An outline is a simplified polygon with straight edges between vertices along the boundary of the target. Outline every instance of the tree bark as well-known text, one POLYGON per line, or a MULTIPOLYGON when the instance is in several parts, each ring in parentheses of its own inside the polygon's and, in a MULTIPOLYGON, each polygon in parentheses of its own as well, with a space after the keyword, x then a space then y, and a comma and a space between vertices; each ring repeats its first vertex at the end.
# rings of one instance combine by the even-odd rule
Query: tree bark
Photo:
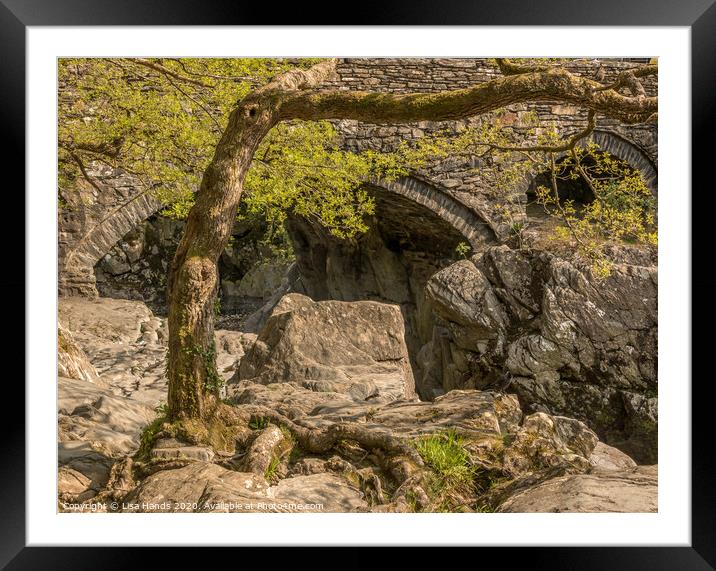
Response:
POLYGON ((297 70, 287 73, 243 99, 231 113, 227 125, 203 178, 187 220, 186 228, 173 260, 168 279, 169 338, 167 375, 169 380, 168 415, 170 419, 205 418, 210 415, 218 396, 215 382, 218 378, 215 362, 215 349, 213 329, 214 305, 218 284, 217 260, 228 242, 242 192, 243 181, 257 147, 268 132, 280 119, 277 94, 290 89, 301 89, 304 85, 320 83, 332 69, 332 62, 328 60, 306 71, 297 70))
POLYGON ((259 144, 273 126, 283 120, 351 119, 376 123, 402 123, 426 120, 453 120, 481 114, 512 104, 533 100, 549 100, 573 103, 628 123, 644 122, 657 112, 657 97, 627 97, 592 80, 574 75, 561 68, 543 69, 506 76, 470 88, 438 93, 398 94, 365 92, 323 91, 316 89, 334 70, 335 62, 329 59, 307 70, 295 70, 281 76, 243 99, 233 111, 210 164, 205 172, 183 235, 171 267, 168 286, 169 333, 168 377, 169 381, 168 409, 169 419, 206 418, 211 415, 218 396, 213 382, 217 379, 213 333, 214 303, 218 285, 217 261, 228 242, 241 195, 244 178, 259 144))

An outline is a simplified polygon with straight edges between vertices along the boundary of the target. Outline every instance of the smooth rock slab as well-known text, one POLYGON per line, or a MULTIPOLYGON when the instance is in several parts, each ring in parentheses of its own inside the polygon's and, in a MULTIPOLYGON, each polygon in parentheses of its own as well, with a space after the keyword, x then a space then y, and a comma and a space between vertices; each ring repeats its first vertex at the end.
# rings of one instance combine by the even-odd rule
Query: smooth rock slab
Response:
POLYGON ((317 474, 309 476, 299 476, 281 481, 278 485, 270 487, 262 475, 231 471, 214 464, 198 462, 179 469, 162 471, 147 478, 124 499, 125 511, 152 512, 322 512, 365 511, 368 507, 361 494, 340 477, 329 474, 317 474))
POLYGON ((310 506, 303 509, 295 507, 284 511, 309 512, 344 512, 367 511, 368 506, 363 498, 363 494, 348 484, 346 480, 338 476, 328 473, 320 473, 311 475, 293 477, 282 480, 275 486, 269 488, 268 495, 278 503, 279 501, 310 506))
POLYGON ((127 454, 133 452, 139 446, 139 436, 143 428, 157 416, 155 410, 145 404, 114 394, 110 390, 100 388, 84 381, 62 378, 58 379, 58 411, 60 415, 60 440, 79 440, 100 442, 110 450, 114 450, 119 454, 127 454))
POLYGON ((78 442, 60 442, 58 445, 58 461, 61 469, 65 467, 84 476, 89 482, 88 487, 94 490, 100 490, 106 485, 114 460, 105 454, 93 448, 90 442, 78 442))
POLYGON ((60 299, 58 311, 61 320, 81 344, 83 339, 90 337, 110 342, 128 344, 141 340, 144 332, 142 326, 143 322, 149 324, 154 317, 151 311, 144 303, 133 301, 108 298, 91 299, 70 297, 60 299))
POLYGON ((523 491, 517 493, 502 503, 496 511, 513 513, 536 512, 617 512, 621 513, 656 512, 658 507, 657 466, 640 466, 628 471, 597 472, 590 474, 571 475, 554 478, 523 491))
POLYGON ((611 470, 616 471, 631 469, 636 467, 636 462, 626 454, 611 446, 598 442, 589 458, 589 462, 596 470, 607 471, 611 470))

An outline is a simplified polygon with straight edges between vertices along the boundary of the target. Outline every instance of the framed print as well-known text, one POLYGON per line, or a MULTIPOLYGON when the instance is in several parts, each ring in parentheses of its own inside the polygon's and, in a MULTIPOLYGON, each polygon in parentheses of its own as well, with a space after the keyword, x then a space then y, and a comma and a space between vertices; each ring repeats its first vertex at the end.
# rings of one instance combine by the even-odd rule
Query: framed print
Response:
POLYGON ((514 547, 532 565, 568 568, 710 569, 714 563, 712 478, 706 388, 692 372, 691 355, 709 337, 691 336, 692 292, 712 283, 691 278, 693 253, 710 241, 691 241, 692 191, 710 162, 691 159, 693 151, 710 151, 715 9, 706 2, 670 7, 552 3, 538 14, 510 2, 500 6, 448 5, 437 14, 427 6, 390 4, 375 10, 358 9, 355 22, 304 26, 305 16, 282 13, 275 22, 250 7, 212 6, 195 13, 189 3, 124 3, 85 9, 71 0, 55 3, 2 1, 6 126, 14 144, 8 165, 25 163, 27 357, 24 430, 9 430, 1 508, 6 529, 1 553, 8 568, 125 566, 131 547, 442 546, 514 547))

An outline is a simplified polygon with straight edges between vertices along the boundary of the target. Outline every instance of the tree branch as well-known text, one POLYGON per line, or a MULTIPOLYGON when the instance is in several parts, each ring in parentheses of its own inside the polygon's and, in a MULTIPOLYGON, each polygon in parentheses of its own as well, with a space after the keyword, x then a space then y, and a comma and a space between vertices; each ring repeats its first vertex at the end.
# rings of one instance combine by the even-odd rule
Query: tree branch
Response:
POLYGON ((621 72, 613 84, 602 86, 599 90, 613 90, 615 91, 624 86, 629 87, 634 95, 643 94, 645 95, 643 87, 637 78, 640 78, 658 74, 658 66, 655 64, 650 64, 627 70, 621 72))
POLYGON ((327 119, 350 119, 372 123, 406 123, 426 120, 435 121, 454 120, 486 113, 508 105, 537 100, 561 101, 577 105, 630 124, 643 122, 658 110, 658 97, 628 97, 611 90, 603 90, 600 83, 571 73, 563 68, 556 67, 549 70, 519 74, 496 79, 468 88, 444 92, 432 93, 393 94, 385 93, 337 91, 322 92, 317 90, 291 91, 280 94, 279 120, 296 119, 312 120, 327 119))
POLYGON ((552 66, 531 66, 518 64, 507 58, 494 58, 501 72, 506 76, 548 70, 552 66))
POLYGON ((175 79, 203 87, 211 87, 210 85, 192 78, 182 75, 171 70, 162 65, 143 58, 124 58, 125 61, 138 64, 168 76, 176 78, 175 79))
POLYGON ((510 146, 502 146, 490 144, 490 148, 501 151, 530 152, 545 152, 558 153, 573 150, 579 141, 590 135, 596 127, 596 113, 591 109, 588 114, 587 124, 583 130, 576 133, 560 145, 510 146))
POLYGON ((98 185, 88 173, 83 162, 79 156, 75 152, 70 149, 65 147, 69 155, 75 162, 78 166, 81 174, 84 179, 96 190, 101 193, 102 189, 98 185))

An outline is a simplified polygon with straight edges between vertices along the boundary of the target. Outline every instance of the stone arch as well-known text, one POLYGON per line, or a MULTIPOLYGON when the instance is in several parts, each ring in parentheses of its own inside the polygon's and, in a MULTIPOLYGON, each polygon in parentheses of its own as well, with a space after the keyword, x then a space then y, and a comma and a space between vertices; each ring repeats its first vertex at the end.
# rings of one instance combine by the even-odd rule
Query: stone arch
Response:
POLYGON ((636 145, 622 136, 612 132, 603 130, 596 130, 590 135, 589 139, 596 144, 603 150, 620 159, 625 161, 632 167, 640 171, 647 186, 652 192, 656 196, 658 192, 658 172, 654 164, 648 155, 636 145))
POLYGON ((82 295, 95 297, 97 293, 95 283, 94 267, 100 259, 110 251, 112 247, 137 226, 160 210, 164 205, 149 192, 143 191, 107 211, 96 213, 96 216, 86 215, 84 223, 88 226, 81 235, 61 249, 59 261, 59 295, 82 295))
POLYGON ((349 239, 338 239, 316 220, 293 214, 287 215, 286 228, 294 247, 298 269, 307 294, 316 300, 333 299, 348 301, 371 299, 402 303, 410 301, 415 293, 408 277, 420 274, 420 278, 413 283, 425 282, 429 276, 425 272, 434 272, 455 259, 457 245, 466 241, 476 252, 499 242, 495 232, 482 216, 437 186, 413 177, 403 177, 391 181, 373 179, 363 185, 375 201, 375 213, 366 219, 369 231, 349 239))
POLYGON ((469 207, 435 184, 432 184, 413 176, 407 176, 392 180, 372 180, 368 183, 369 187, 386 190, 404 197, 426 208, 446 222, 463 236, 474 250, 480 249, 487 244, 498 242, 495 232, 484 216, 469 207))
MULTIPOLYGON (((596 130, 587 138, 579 143, 584 146, 589 142, 593 142, 598 145, 600 149, 619 159, 623 160, 630 166, 641 173, 647 187, 656 198, 658 194, 658 171, 650 156, 636 144, 621 135, 610 131, 596 130)), ((538 179, 545 173, 535 173, 525 177, 517 186, 518 194, 528 195, 534 192, 538 179)), ((557 160, 561 160, 567 156, 569 152, 563 152, 556 155, 557 160)), ((527 213, 528 217, 535 216, 535 212, 527 213)), ((541 208, 537 209, 541 212, 541 208)))

